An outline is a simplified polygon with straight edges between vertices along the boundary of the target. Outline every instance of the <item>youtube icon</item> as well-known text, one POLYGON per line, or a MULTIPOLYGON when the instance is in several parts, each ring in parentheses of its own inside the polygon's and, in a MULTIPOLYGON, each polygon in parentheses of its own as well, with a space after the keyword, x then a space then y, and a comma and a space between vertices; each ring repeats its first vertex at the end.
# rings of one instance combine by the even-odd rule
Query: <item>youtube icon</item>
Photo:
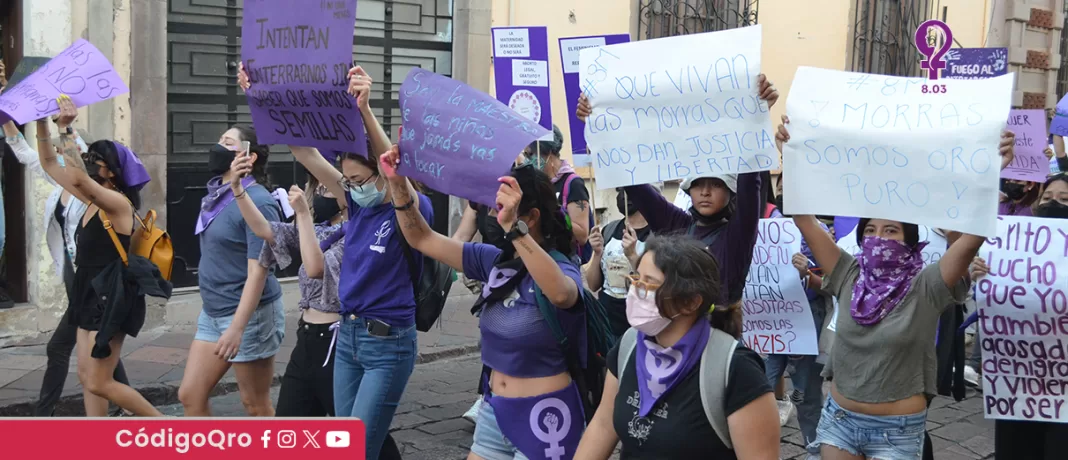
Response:
POLYGON ((332 448, 348 448, 350 444, 350 436, 348 431, 329 431, 326 435, 326 446, 332 448))

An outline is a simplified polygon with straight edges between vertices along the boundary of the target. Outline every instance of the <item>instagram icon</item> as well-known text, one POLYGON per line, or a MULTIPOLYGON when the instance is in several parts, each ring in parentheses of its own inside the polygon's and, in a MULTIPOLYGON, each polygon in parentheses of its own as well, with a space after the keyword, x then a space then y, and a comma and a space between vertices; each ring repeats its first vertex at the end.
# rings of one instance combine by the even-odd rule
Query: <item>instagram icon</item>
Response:
POLYGON ((278 448, 285 449, 292 449, 296 447, 297 440, 296 439, 296 433, 291 430, 284 430, 278 432, 277 440, 277 444, 278 448))

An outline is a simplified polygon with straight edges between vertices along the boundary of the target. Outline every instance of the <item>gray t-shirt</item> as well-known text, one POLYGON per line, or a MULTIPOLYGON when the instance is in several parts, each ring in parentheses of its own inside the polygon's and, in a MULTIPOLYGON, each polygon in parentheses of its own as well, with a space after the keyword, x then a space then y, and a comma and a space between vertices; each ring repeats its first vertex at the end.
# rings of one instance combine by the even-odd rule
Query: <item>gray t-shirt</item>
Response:
MULTIPOLYGON (((255 235, 245 222, 235 199, 227 205, 199 236, 201 255, 198 268, 199 285, 204 311, 209 317, 218 318, 232 315, 236 312, 248 275, 248 260, 258 261, 265 240, 255 235)), ((248 196, 268 221, 275 222, 280 221, 280 211, 277 202, 263 186, 256 184, 247 189, 248 196)), ((268 274, 260 301, 260 306, 272 302, 281 297, 281 288, 272 270, 268 274)))
POLYGON ((898 401, 923 393, 931 397, 937 394, 936 381, 937 362, 935 350, 935 339, 939 316, 950 304, 962 303, 970 287, 963 278, 950 290, 943 280, 938 263, 928 265, 915 277, 909 290, 894 309, 878 323, 872 326, 858 325, 849 312, 853 290, 860 273, 859 263, 851 254, 841 249, 838 263, 823 282, 823 289, 836 297, 842 310, 838 315, 835 341, 830 353, 830 359, 821 375, 832 378, 840 394, 853 401, 876 404, 898 401))

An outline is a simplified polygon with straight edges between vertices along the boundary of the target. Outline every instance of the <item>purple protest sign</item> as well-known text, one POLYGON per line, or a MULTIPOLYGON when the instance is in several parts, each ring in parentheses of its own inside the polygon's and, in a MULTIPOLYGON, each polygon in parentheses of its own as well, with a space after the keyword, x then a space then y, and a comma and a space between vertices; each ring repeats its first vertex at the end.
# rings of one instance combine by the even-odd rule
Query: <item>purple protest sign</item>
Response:
POLYGON ((60 94, 67 94, 78 108, 110 99, 130 91, 103 54, 94 46, 86 40, 80 39, 17 84, 0 95, 0 110, 6 118, 12 119, 19 124, 23 124, 59 113, 57 98, 60 94))
POLYGON ((1045 112, 1039 108, 1032 110, 1011 110, 1008 122, 1008 127, 1015 135, 1016 143, 1014 160, 1000 173, 1002 178, 1040 182, 1044 182, 1049 172, 1049 163, 1043 152, 1046 147, 1045 112))
POLYGON ((945 56, 947 67, 941 71, 944 78, 963 79, 971 79, 990 78, 1007 74, 1007 48, 956 48, 948 51, 945 56))
POLYGON ((399 145, 402 157, 399 173, 422 183, 439 192, 464 198, 493 207, 499 186, 498 178, 508 174, 518 155, 532 142, 549 132, 490 96, 474 89, 463 83, 417 67, 410 71, 400 90, 399 98, 402 117, 402 131, 399 145))
POLYGON ((347 94, 348 80, 347 72, 352 65, 352 44, 357 0, 326 0, 307 2, 297 2, 290 0, 245 0, 245 14, 242 26, 242 51, 245 67, 252 85, 247 93, 250 111, 261 143, 308 146, 320 149, 367 154, 366 137, 361 116, 355 99, 347 94))
POLYGON ((1066 95, 1056 104, 1055 114, 1050 123, 1049 131, 1052 134, 1064 137, 1068 137, 1068 95, 1066 95))
POLYGON ((522 115, 539 124, 548 130, 552 130, 551 102, 549 81, 547 27, 504 27, 492 28, 495 88, 497 99, 522 115))
POLYGON ((573 157, 573 164, 579 166, 587 166, 591 164, 591 158, 587 150, 584 130, 586 125, 575 116, 579 97, 581 93, 579 55, 580 50, 590 48, 629 42, 630 38, 628 34, 560 38, 559 42, 563 71, 565 95, 567 100, 568 116, 573 157))

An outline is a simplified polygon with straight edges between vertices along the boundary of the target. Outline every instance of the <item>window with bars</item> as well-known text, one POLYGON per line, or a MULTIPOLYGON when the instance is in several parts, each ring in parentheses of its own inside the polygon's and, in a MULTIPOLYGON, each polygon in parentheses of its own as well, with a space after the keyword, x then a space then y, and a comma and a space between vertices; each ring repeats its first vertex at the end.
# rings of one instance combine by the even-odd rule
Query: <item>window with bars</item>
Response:
POLYGON ((639 0, 638 29, 637 37, 641 40, 724 30, 757 24, 757 6, 760 0, 639 0))
POLYGON ((855 28, 854 32, 851 71, 900 76, 920 76, 919 62, 922 58, 913 44, 915 32, 919 25, 931 17, 932 5, 931 0, 855 0, 854 17, 855 28))

